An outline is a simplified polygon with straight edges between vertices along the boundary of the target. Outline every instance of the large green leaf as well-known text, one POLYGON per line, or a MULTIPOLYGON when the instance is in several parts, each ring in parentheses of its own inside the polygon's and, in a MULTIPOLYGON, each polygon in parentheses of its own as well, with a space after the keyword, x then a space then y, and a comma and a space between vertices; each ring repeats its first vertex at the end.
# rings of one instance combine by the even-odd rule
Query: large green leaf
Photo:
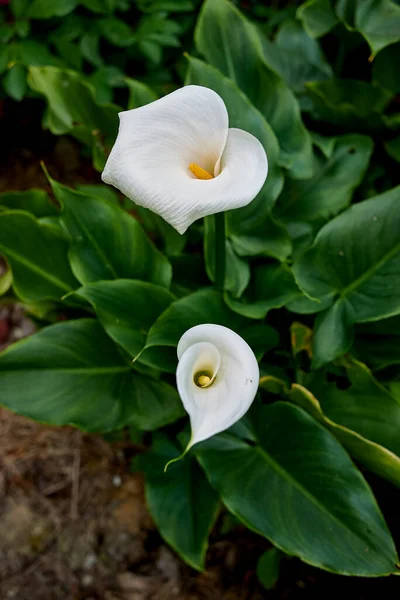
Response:
POLYGON ((96 198, 68 188, 50 179, 55 196, 63 207, 62 222, 71 237, 70 262, 75 275, 82 284, 103 280, 126 278, 141 279, 169 287, 171 279, 172 270, 168 261, 153 245, 142 229, 138 221, 120 207, 101 198, 96 198))
POLYGON ((197 447, 196 453, 211 483, 220 494, 225 505, 251 529, 268 538, 280 549, 318 567, 337 573, 362 576, 378 576, 395 572, 397 557, 393 541, 369 487, 346 453, 333 436, 301 409, 286 403, 279 402, 269 406, 263 406, 257 411, 253 422, 259 445, 252 445, 227 434, 217 436, 197 447))
POLYGON ((59 300, 62 296, 76 289, 79 285, 72 272, 67 257, 69 245, 64 236, 52 226, 39 223, 31 214, 23 211, 7 211, 0 214, 0 253, 6 257, 12 270, 14 288, 19 297, 27 302, 35 302, 47 299, 59 300))
POLYGON ((288 395, 291 400, 309 412, 312 416, 330 429, 335 436, 348 450, 352 456, 370 470, 400 487, 400 459, 398 431, 400 419, 400 405, 392 395, 375 380, 364 366, 353 364, 347 370, 353 384, 347 389, 337 389, 335 385, 322 381, 314 381, 311 387, 314 393, 300 385, 294 383, 288 395))
POLYGON ((317 119, 331 123, 351 131, 369 132, 382 129, 385 125, 381 115, 387 106, 393 94, 377 85, 353 79, 331 79, 324 81, 314 81, 306 84, 307 91, 313 102, 314 108, 312 113, 317 119))
POLYGON ((1 403, 15 412, 40 421, 56 425, 72 424, 89 431, 110 431, 132 424, 143 430, 152 430, 174 421, 184 413, 176 390, 164 382, 147 377, 132 371, 130 365, 121 356, 113 342, 104 332, 100 324, 95 319, 81 319, 49 326, 34 335, 11 346, 0 355, 0 375, 1 403))
POLYGON ((348 28, 357 30, 365 38, 369 45, 374 56, 381 50, 387 46, 400 40, 400 6, 396 3, 389 0, 338 0, 336 7, 336 11, 338 15, 345 23, 348 28))
POLYGON ((368 166, 373 147, 372 139, 362 135, 350 134, 334 138, 333 149, 330 157, 326 158, 318 152, 314 156, 314 176, 306 181, 286 179, 285 185, 274 211, 279 219, 285 223, 300 221, 309 221, 319 219, 327 219, 335 215, 349 204, 354 191, 360 183, 368 166))
POLYGON ((345 389, 338 388, 335 384, 329 383, 321 377, 313 377, 309 386, 311 391, 320 399, 321 408, 328 418, 387 448, 400 457, 400 438, 398 434, 400 427, 400 403, 380 384, 376 381, 367 367, 361 363, 353 360, 344 363, 351 386, 345 389))
POLYGON ((283 186, 283 176, 278 164, 279 147, 275 135, 261 113, 252 105, 248 99, 231 80, 221 74, 217 69, 193 57, 188 57, 189 67, 185 83, 200 85, 211 88, 221 96, 228 110, 230 126, 246 130, 257 137, 267 152, 269 170, 267 179, 260 193, 248 206, 228 213, 227 217, 229 233, 236 236, 246 235, 253 237, 257 236, 264 240, 265 236, 262 227, 283 186))
POLYGON ((121 279, 113 281, 101 281, 89 284, 79 289, 77 294, 90 302, 108 335, 128 352, 132 358, 141 352, 145 345, 148 331, 162 312, 164 312, 175 298, 170 292, 163 287, 143 281, 121 279))
POLYGON ((48 194, 44 190, 33 188, 29 190, 20 192, 6 192, 0 193, 0 211, 2 207, 13 209, 18 209, 27 211, 39 218, 47 216, 57 215, 59 211, 58 207, 50 201, 48 194))
POLYGON ((144 471, 146 478, 145 488, 146 502, 152 517, 165 541, 192 567, 199 570, 203 570, 208 541, 208 536, 217 516, 219 507, 218 496, 208 482, 203 472, 192 457, 187 456, 173 465, 164 473, 165 464, 181 454, 181 450, 166 436, 162 434, 154 435, 152 448, 149 453, 140 455, 135 464, 144 471))
POLYGON ((309 36, 298 21, 287 19, 280 27, 273 43, 265 37, 261 38, 265 58, 270 66, 276 70, 292 89, 297 93, 304 93, 306 82, 323 80, 332 77, 333 73, 329 64, 326 60, 319 44, 316 40, 309 36))
POLYGON ((252 24, 227 0, 206 0, 202 8, 197 25, 195 36, 197 49, 205 56, 207 60, 236 83, 265 117, 276 134, 280 145, 282 162, 296 178, 308 178, 312 173, 312 158, 310 137, 302 122, 298 103, 291 90, 284 81, 266 62, 259 34, 252 24))
POLYGON ((333 10, 330 0, 306 0, 298 9, 296 15, 302 22, 305 29, 310 36, 314 38, 318 38, 329 32, 337 23, 338 19, 333 10))
POLYGON ((322 343, 314 343, 314 366, 318 367, 346 351, 349 346, 349 329, 352 323, 372 321, 395 315, 400 313, 400 290, 397 284, 400 271, 400 213, 399 208, 400 186, 380 195, 352 206, 321 229, 312 247, 294 262, 294 273, 299 287, 310 297, 325 303, 330 302, 333 306, 320 316, 316 333, 317 340, 319 328, 324 328, 324 335, 319 336, 322 343), (337 334, 343 342, 338 348, 337 334))
POLYGON ((144 351, 140 356, 140 361, 150 366, 174 373, 177 365, 176 348, 180 338, 189 328, 205 323, 220 324, 240 332, 240 328, 250 324, 247 320, 234 313, 226 306, 220 293, 207 288, 184 297, 172 303, 168 309, 161 315, 150 329, 144 351))
POLYGON ((297 286, 290 268, 286 265, 270 264, 272 265, 263 265, 254 269, 252 279, 248 290, 241 299, 236 299, 228 294, 224 298, 231 309, 239 314, 249 318, 260 319, 264 318, 271 309, 280 308, 297 297, 301 296, 301 292, 297 286))
POLYGON ((95 167, 99 170, 103 168, 106 158, 116 136, 118 125, 118 113, 120 108, 112 104, 100 106, 95 102, 95 91, 80 74, 69 70, 50 67, 30 67, 28 79, 29 86, 46 97, 50 111, 47 124, 52 132, 57 135, 66 133, 70 133, 83 142, 93 147, 95 167))

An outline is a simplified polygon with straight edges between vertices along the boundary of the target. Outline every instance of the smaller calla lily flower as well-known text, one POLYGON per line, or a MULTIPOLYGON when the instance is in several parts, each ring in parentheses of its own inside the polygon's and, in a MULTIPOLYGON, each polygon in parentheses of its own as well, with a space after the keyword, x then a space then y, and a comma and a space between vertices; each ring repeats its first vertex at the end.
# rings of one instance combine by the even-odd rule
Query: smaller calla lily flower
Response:
POLYGON ((251 134, 240 129, 229 128, 227 110, 223 101, 217 93, 206 87, 189 85, 145 106, 120 113, 120 124, 118 136, 107 161, 102 177, 103 181, 117 188, 137 204, 151 210, 162 217, 182 235, 196 219, 216 213, 245 206, 253 200, 263 186, 268 170, 267 156, 261 143, 251 134))
POLYGON ((203 324, 187 330, 178 343, 177 387, 185 409, 189 415, 192 429, 190 440, 184 454, 195 444, 227 429, 244 416, 254 400, 259 385, 259 367, 255 356, 249 345, 236 333, 228 328, 213 324, 203 324))

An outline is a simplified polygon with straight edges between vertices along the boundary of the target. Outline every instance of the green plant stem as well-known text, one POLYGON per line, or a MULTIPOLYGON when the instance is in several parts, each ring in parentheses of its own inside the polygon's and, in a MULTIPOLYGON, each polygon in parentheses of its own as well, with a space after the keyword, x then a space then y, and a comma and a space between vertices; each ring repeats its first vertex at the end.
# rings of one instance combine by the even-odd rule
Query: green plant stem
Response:
POLYGON ((225 266, 226 256, 225 239, 226 235, 225 226, 225 212, 214 214, 215 224, 215 285, 218 290, 223 291, 225 279, 225 266))

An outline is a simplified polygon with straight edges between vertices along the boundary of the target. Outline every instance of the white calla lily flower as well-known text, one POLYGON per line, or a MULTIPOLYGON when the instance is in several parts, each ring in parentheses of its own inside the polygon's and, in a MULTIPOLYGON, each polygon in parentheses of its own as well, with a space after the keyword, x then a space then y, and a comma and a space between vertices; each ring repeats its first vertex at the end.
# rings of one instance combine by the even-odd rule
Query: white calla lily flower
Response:
POLYGON ((228 328, 213 324, 204 324, 189 329, 181 338, 178 345, 177 387, 185 409, 189 415, 191 424, 192 434, 185 453, 195 444, 227 429, 244 416, 254 400, 259 384, 259 367, 255 356, 249 345, 236 333, 228 328))
POLYGON ((267 156, 261 143, 251 134, 240 129, 229 128, 227 110, 221 97, 211 89, 201 86, 189 85, 145 106, 120 113, 119 133, 102 175, 103 181, 117 188, 137 204, 151 210, 162 217, 181 234, 197 219, 212 214, 245 206, 251 202, 262 188, 268 172, 267 156))

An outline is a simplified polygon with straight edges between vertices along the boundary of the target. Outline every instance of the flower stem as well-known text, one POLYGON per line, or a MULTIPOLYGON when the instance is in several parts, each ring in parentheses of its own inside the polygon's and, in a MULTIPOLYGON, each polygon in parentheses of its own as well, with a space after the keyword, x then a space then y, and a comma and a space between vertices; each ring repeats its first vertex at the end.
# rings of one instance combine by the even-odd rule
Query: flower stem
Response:
POLYGON ((225 212, 214 214, 215 234, 215 285, 218 290, 222 291, 224 290, 225 274, 226 252, 225 241, 226 236, 225 225, 225 212))

